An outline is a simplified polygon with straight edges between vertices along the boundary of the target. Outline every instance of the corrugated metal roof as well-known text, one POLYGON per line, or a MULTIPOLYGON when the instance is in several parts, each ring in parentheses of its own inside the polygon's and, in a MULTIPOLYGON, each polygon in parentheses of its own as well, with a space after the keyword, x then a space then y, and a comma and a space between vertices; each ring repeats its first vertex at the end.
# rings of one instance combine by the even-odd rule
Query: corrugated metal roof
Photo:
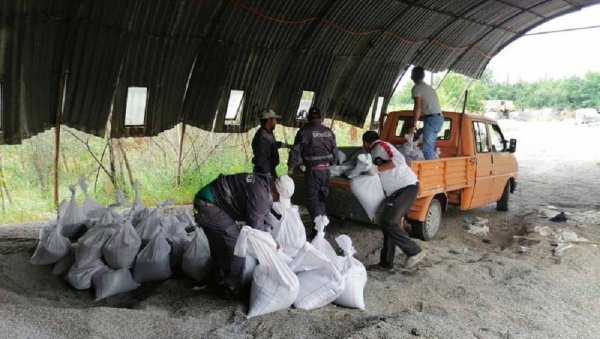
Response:
POLYGON ((432 71, 451 70, 474 77, 480 76, 491 57, 530 29, 557 16, 600 2, 596 0, 472 0, 456 1, 434 0, 410 1, 386 0, 118 0, 4 0, 0 5, 0 79, 2 86, 2 135, 4 143, 16 143, 59 123, 102 136, 110 118, 111 136, 154 135, 181 122, 216 132, 243 132, 258 124, 258 111, 270 106, 283 116, 283 124, 297 126, 296 113, 303 90, 315 92, 314 101, 330 117, 357 125, 362 123, 373 100, 380 95, 389 100, 398 77, 408 64, 419 64, 432 71), (133 128, 124 126, 127 91, 132 86, 148 88, 148 98, 144 125, 133 128), (231 89, 245 92, 242 115, 235 123, 226 123, 225 115, 231 89))

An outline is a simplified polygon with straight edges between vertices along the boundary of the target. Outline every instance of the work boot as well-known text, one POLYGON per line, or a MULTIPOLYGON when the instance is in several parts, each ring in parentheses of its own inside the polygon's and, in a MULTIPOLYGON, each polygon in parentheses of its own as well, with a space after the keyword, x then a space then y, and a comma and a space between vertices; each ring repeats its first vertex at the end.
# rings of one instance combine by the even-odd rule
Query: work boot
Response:
POLYGON ((424 250, 420 250, 422 251, 417 254, 406 258, 406 259, 403 266, 407 269, 413 267, 423 260, 426 256, 426 251, 424 250))
POLYGON ((367 270, 377 272, 393 272, 393 267, 389 267, 383 266, 380 263, 376 264, 368 265, 367 270))

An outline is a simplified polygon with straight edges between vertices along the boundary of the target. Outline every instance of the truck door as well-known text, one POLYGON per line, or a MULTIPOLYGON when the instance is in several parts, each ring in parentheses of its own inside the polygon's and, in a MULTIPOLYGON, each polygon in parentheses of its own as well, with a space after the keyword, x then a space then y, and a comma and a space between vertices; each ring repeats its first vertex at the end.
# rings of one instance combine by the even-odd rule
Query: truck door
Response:
POLYGON ((476 157, 476 171, 475 182, 473 190, 473 194, 470 206, 472 208, 484 205, 490 203, 490 191, 492 186, 493 174, 492 152, 489 143, 487 124, 481 121, 473 121, 473 136, 475 145, 476 157))
POLYGON ((499 200, 503 192, 503 190, 510 177, 516 172, 516 161, 514 161, 514 155, 508 152, 508 142, 505 140, 503 135, 499 126, 495 124, 490 124, 489 128, 491 143, 491 150, 493 165, 492 173, 493 175, 492 186, 490 196, 490 202, 499 200))

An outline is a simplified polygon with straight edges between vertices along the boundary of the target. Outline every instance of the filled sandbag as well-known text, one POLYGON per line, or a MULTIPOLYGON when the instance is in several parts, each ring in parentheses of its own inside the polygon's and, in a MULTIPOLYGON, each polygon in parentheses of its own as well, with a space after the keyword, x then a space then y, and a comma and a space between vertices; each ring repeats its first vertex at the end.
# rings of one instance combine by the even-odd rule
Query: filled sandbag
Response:
POLYGON ((176 233, 168 237, 167 236, 167 241, 171 247, 170 258, 171 268, 177 268, 181 266, 183 256, 188 241, 192 240, 188 238, 187 233, 176 233))
POLYGON ((160 220, 160 226, 167 238, 177 233, 187 234, 186 233, 184 224, 180 222, 178 218, 174 215, 170 214, 163 214, 160 220))
POLYGON ((71 192, 71 198, 67 205, 65 209, 64 214, 59 220, 59 222, 62 226, 60 230, 61 234, 66 237, 71 239, 75 239, 84 234, 86 229, 85 225, 88 219, 84 212, 77 203, 75 198, 76 186, 72 184, 69 188, 71 192))
POLYGON ((290 307, 296 299, 299 289, 299 282, 297 277, 277 253, 275 241, 269 233, 254 229, 245 225, 242 229, 235 247, 234 255, 241 257, 251 256, 258 260, 259 264, 254 271, 251 289, 250 300, 250 307, 247 317, 249 318, 270 313, 290 307))
POLYGON ((40 240, 34 253, 30 260, 31 263, 35 265, 46 265, 55 263, 62 259, 69 252, 71 245, 69 239, 61 235, 60 228, 63 226, 52 223, 41 228, 39 235, 40 240))
POLYGON ((310 244, 305 242, 303 247, 299 250, 296 256, 289 266, 297 275, 299 282, 299 292, 294 304, 297 309, 310 310, 325 306, 333 301, 341 294, 344 289, 345 280, 332 262, 310 244))
POLYGON ((141 283, 164 280, 171 276, 170 261, 169 255, 171 248, 166 239, 164 232, 160 231, 144 248, 144 249, 139 252, 133 266, 133 277, 135 281, 141 283))
POLYGON ((133 216, 132 219, 132 226, 137 227, 144 219, 150 215, 153 210, 153 209, 146 207, 145 207, 138 211, 132 211, 133 216))
POLYGON ((57 276, 61 276, 67 273, 71 267, 72 267, 75 262, 75 251, 74 247, 77 247, 77 245, 72 245, 71 248, 67 254, 55 264, 52 271, 53 275, 57 276))
POLYGON ((423 160, 425 159, 422 150, 418 147, 416 142, 414 140, 414 134, 410 133, 404 135, 406 142, 399 146, 398 149, 402 155, 403 155, 407 162, 412 161, 423 160))
POLYGON ((359 154, 356 160, 356 166, 350 170, 346 173, 347 177, 351 179, 352 178, 360 175, 369 169, 372 165, 372 159, 371 154, 368 154, 362 153, 360 154, 359 154))
POLYGON ((197 225, 196 221, 194 219, 188 210, 186 209, 187 210, 183 210, 179 213, 175 215, 183 226, 186 232, 191 232, 196 229, 197 225))
POLYGON ((334 303, 344 307, 355 308, 363 310, 365 309, 364 297, 364 290, 368 277, 367 272, 363 264, 352 256, 357 252, 352 245, 352 240, 346 235, 341 235, 336 238, 336 241, 344 253, 344 257, 341 262, 341 273, 345 280, 345 285, 344 289, 337 299, 334 300, 334 303))
POLYGON ((250 256, 246 256, 245 259, 244 271, 242 277, 242 285, 246 286, 250 284, 251 284, 253 277, 254 271, 257 265, 258 265, 258 261, 254 258, 250 256))
POLYGON ((352 193, 354 194, 372 222, 374 220, 377 210, 382 204, 385 198, 385 193, 384 193, 379 175, 359 175, 350 179, 352 193))
POLYGON ((67 279, 70 284, 75 288, 79 290, 83 290, 87 289, 91 287, 91 281, 94 275, 107 267, 101 259, 97 259, 95 260, 80 266, 74 264, 70 269, 67 274, 67 279))
POLYGON ((135 229, 141 240, 144 246, 154 238, 159 232, 161 228, 161 219, 163 215, 162 211, 158 208, 156 208, 141 222, 137 226, 135 229))
POLYGON ((293 258, 306 242, 306 231, 299 214, 298 206, 294 205, 285 210, 280 220, 277 228, 272 233, 274 238, 280 245, 284 253, 293 258))
POLYGON ((194 232, 190 233, 191 241, 187 242, 185 250, 182 259, 182 268, 183 272, 198 282, 204 281, 212 269, 212 259, 208 240, 204 232, 201 228, 197 228, 194 232))
POLYGON ((125 268, 114 270, 107 268, 94 275, 92 280, 95 288, 96 301, 119 294, 129 292, 137 288, 141 285, 133 279, 130 270, 125 268))
POLYGON ((128 219, 124 219, 120 224, 116 225, 116 231, 112 236, 105 244, 102 251, 105 260, 109 267, 116 269, 121 268, 130 268, 134 261, 141 245, 141 240, 128 219))
POLYGON ((85 233, 78 241, 78 246, 75 253, 76 259, 76 264, 79 266, 84 265, 89 262, 98 259, 102 258, 102 250, 105 244, 112 236, 117 231, 113 228, 109 227, 94 227, 85 233))
POLYGON ((317 234, 312 240, 311 244, 328 259, 339 269, 338 263, 341 257, 338 256, 333 248, 329 242, 325 238, 325 228, 329 223, 329 219, 325 216, 318 216, 314 219, 315 225, 315 229, 317 230, 317 234))
POLYGON ((99 203, 90 197, 88 190, 88 186, 85 178, 81 177, 79 181, 80 188, 84 194, 84 200, 82 204, 81 208, 85 214, 89 218, 99 218, 104 212, 105 208, 99 203))
POLYGON ((95 221, 94 227, 107 227, 114 224, 118 223, 120 220, 120 214, 117 218, 118 212, 114 211, 112 207, 107 207, 109 208, 104 208, 101 215, 96 222, 95 221))

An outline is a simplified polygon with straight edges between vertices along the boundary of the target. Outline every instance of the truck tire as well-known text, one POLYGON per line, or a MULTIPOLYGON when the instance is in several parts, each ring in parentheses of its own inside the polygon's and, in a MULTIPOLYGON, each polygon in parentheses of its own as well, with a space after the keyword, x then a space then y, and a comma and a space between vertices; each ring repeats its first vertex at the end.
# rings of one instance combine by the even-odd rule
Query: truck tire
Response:
POLYGON ((497 202, 496 210, 499 211, 508 211, 509 207, 510 184, 510 180, 506 185, 503 191, 503 193, 501 197, 497 202))
POLYGON ((442 209, 441 204, 439 200, 434 198, 431 201, 428 208, 425 220, 421 222, 419 221, 410 221, 411 227, 411 235, 416 238, 426 241, 433 240, 437 234, 439 230, 441 224, 442 214, 442 209))

